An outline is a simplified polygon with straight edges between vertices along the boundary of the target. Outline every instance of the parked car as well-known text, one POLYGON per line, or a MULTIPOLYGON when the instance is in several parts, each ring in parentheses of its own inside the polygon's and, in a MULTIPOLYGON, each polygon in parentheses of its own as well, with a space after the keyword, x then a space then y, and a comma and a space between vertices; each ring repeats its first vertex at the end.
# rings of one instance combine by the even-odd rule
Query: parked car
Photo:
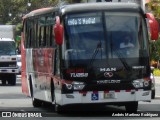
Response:
POLYGON ((151 75, 150 76, 152 84, 151 89, 152 90, 151 93, 151 98, 154 99, 155 99, 155 78, 153 73, 154 67, 151 67, 151 75))
POLYGON ((21 55, 18 54, 17 57, 17 62, 19 73, 17 74, 21 74, 21 55))

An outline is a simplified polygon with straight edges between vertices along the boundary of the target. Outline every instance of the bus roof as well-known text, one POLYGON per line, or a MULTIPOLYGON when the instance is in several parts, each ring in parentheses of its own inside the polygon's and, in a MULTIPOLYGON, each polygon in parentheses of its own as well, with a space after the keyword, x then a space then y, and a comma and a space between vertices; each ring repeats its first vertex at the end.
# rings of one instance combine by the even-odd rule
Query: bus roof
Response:
POLYGON ((53 7, 49 7, 47 8, 43 8, 32 11, 24 16, 23 19, 30 17, 39 15, 49 13, 55 10, 54 9, 53 7))
POLYGON ((70 5, 66 5, 63 7, 62 8, 62 12, 63 10, 62 14, 71 13, 82 11, 82 12, 85 11, 91 11, 98 10, 102 10, 115 11, 113 10, 120 11, 129 11, 127 12, 136 11, 142 11, 141 7, 138 4, 134 3, 116 3, 109 2, 105 3, 91 3, 85 4, 87 3, 74 4, 70 5))
POLYGON ((136 11, 142 11, 141 7, 138 4, 134 3, 116 3, 109 2, 105 3, 83 3, 73 4, 69 4, 62 6, 58 8, 59 7, 55 7, 43 8, 32 11, 24 16, 23 19, 34 16, 38 16, 38 15, 50 13, 56 11, 58 11, 59 8, 62 12, 62 15, 68 13, 80 12, 87 11, 104 10, 108 10, 111 11, 113 10, 120 11, 118 10, 123 11, 129 11, 127 12, 136 11))

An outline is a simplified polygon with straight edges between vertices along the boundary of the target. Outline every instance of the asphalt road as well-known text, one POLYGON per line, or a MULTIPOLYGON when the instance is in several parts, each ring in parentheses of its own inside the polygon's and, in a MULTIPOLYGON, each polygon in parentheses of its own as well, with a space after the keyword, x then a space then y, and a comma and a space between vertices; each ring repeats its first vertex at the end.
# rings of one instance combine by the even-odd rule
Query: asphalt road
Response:
MULTIPOLYGON (((52 106, 48 104, 46 104, 40 108, 33 108, 31 98, 27 97, 26 96, 22 94, 21 88, 21 84, 20 77, 17 81, 17 82, 16 86, 10 86, 8 85, 4 86, 0 85, 0 118, 2 115, 6 115, 6 113, 1 113, 4 112, 11 112, 16 119, 25 119, 20 117, 15 116, 18 114, 15 113, 18 113, 25 115, 29 115, 31 120, 32 116, 31 115, 32 113, 36 113, 38 117, 39 118, 33 118, 36 119, 59 120, 63 119, 68 120, 76 119, 81 120, 92 120, 105 119, 107 119, 105 118, 117 120, 116 119, 120 120, 127 119, 142 119, 140 120, 147 119, 151 120, 149 119, 159 120, 160 118, 160 77, 156 77, 156 98, 150 102, 139 102, 139 106, 137 114, 126 117, 124 113, 125 111, 124 107, 107 106, 99 107, 83 107, 73 108, 75 109, 79 109, 79 111, 77 112, 71 112, 64 114, 58 114, 54 111, 52 106), (115 117, 118 114, 114 114, 114 110, 115 111, 123 114, 119 114, 120 117, 115 117), (159 115, 159 117, 147 117, 150 115, 159 115), (138 115, 145 115, 149 115, 145 117, 147 118, 139 117, 138 116, 138 115), (114 117, 110 117, 113 116, 115 116, 114 117)), ((10 118, 7 117, 2 119, 12 119, 14 118, 10 118)))

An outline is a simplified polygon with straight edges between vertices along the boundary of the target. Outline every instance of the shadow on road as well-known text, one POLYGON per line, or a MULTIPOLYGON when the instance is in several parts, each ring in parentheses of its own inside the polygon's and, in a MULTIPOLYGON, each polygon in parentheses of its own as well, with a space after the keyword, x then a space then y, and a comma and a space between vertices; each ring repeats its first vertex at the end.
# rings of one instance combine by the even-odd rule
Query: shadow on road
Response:
POLYGON ((21 86, 21 83, 16 83, 16 85, 12 86, 14 85, 7 84, 3 85, 1 82, 0 86, 8 86, 14 87, 17 86, 21 86))
POLYGON ((154 100, 156 100, 160 99, 160 96, 156 96, 154 100))
POLYGON ((46 111, 44 113, 42 112, 44 116, 51 116, 51 117, 55 115, 55 112, 56 114, 56 116, 74 117, 83 117, 81 116, 86 117, 103 117, 112 116, 113 113, 124 113, 125 111, 126 110, 121 107, 119 109, 118 107, 114 107, 110 105, 99 106, 95 105, 89 105, 85 106, 87 105, 73 106, 65 106, 67 107, 63 108, 63 112, 61 114, 57 114, 55 111, 54 109, 54 105, 49 104, 45 104, 40 108, 42 111, 46 111))

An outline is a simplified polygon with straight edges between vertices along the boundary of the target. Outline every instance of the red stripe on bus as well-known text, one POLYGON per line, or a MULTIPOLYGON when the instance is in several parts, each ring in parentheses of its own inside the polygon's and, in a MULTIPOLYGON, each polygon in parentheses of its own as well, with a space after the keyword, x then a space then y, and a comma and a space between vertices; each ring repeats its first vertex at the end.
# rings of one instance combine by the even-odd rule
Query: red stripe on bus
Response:
POLYGON ((120 90, 115 90, 115 92, 120 92, 120 90))
POLYGON ((126 90, 126 92, 131 92, 131 90, 126 90))
POLYGON ((79 91, 80 94, 87 94, 87 91, 79 91))
POLYGON ((109 93, 109 90, 105 90, 107 91, 104 91, 104 93, 109 93))
POLYGON ((93 93, 98 93, 98 91, 93 91, 93 93))

